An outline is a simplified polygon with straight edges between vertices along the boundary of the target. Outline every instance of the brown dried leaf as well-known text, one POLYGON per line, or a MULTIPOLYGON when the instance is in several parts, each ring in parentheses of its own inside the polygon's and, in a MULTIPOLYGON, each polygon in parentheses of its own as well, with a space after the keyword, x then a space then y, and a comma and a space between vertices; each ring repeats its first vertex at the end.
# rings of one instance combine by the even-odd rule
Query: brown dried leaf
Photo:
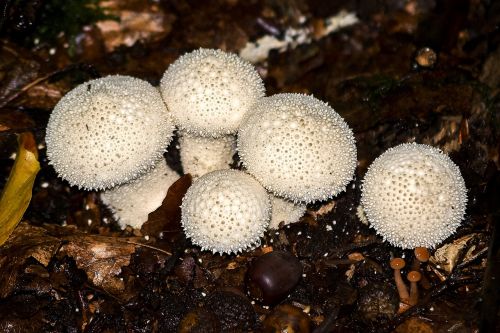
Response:
POLYGON ((14 231, 6 243, 0 249, 0 297, 6 297, 14 290, 20 269, 27 259, 32 257, 45 266, 49 263, 53 256, 69 256, 73 258, 79 268, 85 271, 90 281, 96 286, 112 294, 120 293, 124 288, 124 283, 117 275, 121 273, 122 267, 130 264, 130 256, 141 244, 133 241, 137 239, 110 237, 83 233, 72 227, 62 227, 54 225, 45 225, 41 228, 22 222, 14 231))
POLYGON ((124 282, 116 276, 121 273, 121 268, 130 264, 130 255, 135 252, 136 246, 133 244, 127 243, 115 237, 109 237, 94 235, 73 235, 64 238, 69 242, 61 247, 60 252, 68 255, 74 258, 78 267, 86 272, 89 279, 97 286, 113 294, 120 292, 124 289, 124 282))
POLYGON ((32 55, 14 45, 6 43, 3 43, 0 48, 0 105, 4 105, 8 103, 9 99, 23 87, 37 78, 40 74, 41 65, 39 61, 35 60, 32 55))
POLYGON ((433 328, 427 323, 423 320, 419 318, 415 317, 411 317, 406 321, 404 323, 397 327, 396 332, 399 333, 430 333, 434 332, 433 328))
POLYGON ((27 115, 23 112, 15 110, 4 109, 0 115, 0 131, 14 130, 12 131, 25 130, 34 127, 35 125, 34 121, 27 115))
POLYGON ((192 178, 190 174, 187 174, 178 179, 175 183, 172 184, 168 190, 167 194, 160 207, 148 215, 148 221, 144 223, 141 229, 142 234, 147 235, 151 235, 157 237, 163 233, 164 236, 173 233, 177 233, 181 231, 181 227, 180 223, 181 219, 181 209, 182 199, 190 186, 192 182, 192 178))
POLYGON ((29 225, 25 222, 21 222, 10 236, 6 243, 0 249, 0 299, 8 296, 14 289, 20 271, 19 269, 28 258, 32 257, 45 266, 46 266, 61 244, 61 240, 55 237, 49 236, 46 229, 29 225))
POLYGON ((449 274, 459 262, 458 261, 461 257, 463 261, 468 261, 468 258, 472 256, 476 246, 473 240, 480 236, 477 234, 470 234, 462 237, 453 241, 452 243, 446 244, 436 250, 433 256, 430 257, 429 261, 435 265, 439 265, 440 268, 449 274))
POLYGON ((155 4, 143 4, 131 1, 107 1, 102 4, 108 11, 112 15, 119 17, 119 21, 113 20, 98 21, 97 26, 101 32, 103 37, 106 49, 109 52, 122 45, 129 47, 133 45, 139 40, 145 40, 150 42, 160 40, 169 34, 172 28, 172 25, 176 18, 174 15, 164 12, 161 7, 155 4))

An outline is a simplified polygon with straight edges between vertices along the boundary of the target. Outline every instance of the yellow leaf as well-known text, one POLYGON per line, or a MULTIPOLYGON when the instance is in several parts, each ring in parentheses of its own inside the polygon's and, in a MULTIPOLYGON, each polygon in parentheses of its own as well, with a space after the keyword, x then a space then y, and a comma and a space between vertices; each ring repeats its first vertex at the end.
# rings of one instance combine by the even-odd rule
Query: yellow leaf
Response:
POLYGON ((32 133, 26 132, 18 135, 18 150, 14 164, 0 199, 0 246, 3 245, 20 221, 30 202, 32 195, 32 189, 35 178, 40 168, 36 144, 35 140, 32 133))

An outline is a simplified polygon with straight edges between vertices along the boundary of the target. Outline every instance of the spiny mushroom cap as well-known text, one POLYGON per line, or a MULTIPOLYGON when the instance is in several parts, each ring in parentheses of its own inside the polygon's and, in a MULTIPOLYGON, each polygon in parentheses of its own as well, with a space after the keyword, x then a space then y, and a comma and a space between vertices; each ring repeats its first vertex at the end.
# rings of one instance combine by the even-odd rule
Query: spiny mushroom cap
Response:
POLYGON ((325 103, 311 96, 296 94, 280 94, 261 99, 253 108, 252 112, 244 121, 238 133, 238 152, 244 165, 250 174, 254 175, 267 189, 276 195, 284 197, 296 202, 309 202, 328 199, 343 191, 353 176, 357 162, 355 141, 351 130, 341 116, 325 103))
POLYGON ((144 222, 148 221, 148 214, 157 209, 162 203, 170 186, 179 178, 179 175, 167 165, 165 160, 162 158, 153 169, 144 175, 128 183, 113 188, 101 193, 101 199, 111 210, 115 218, 123 229, 128 225, 134 228, 140 228, 144 222))
POLYGON ((46 134, 47 156, 57 173, 71 184, 87 189, 102 189, 109 188, 136 178, 150 169, 162 155, 171 140, 173 132, 173 125, 158 90, 145 81, 132 77, 116 75, 89 81, 78 86, 66 94, 55 107, 48 122, 46 134))
POLYGON ((186 133, 182 133, 179 138, 180 153, 180 157, 184 172, 190 174, 195 179, 205 174, 216 170, 229 169, 236 151, 236 146, 235 137, 231 135, 215 138, 208 138, 196 136, 186 133))
POLYGON ((426 247, 432 248, 453 233, 459 225, 464 216, 467 198, 465 184, 458 167, 453 163, 449 157, 436 148, 427 145, 412 143, 397 146, 389 149, 376 159, 371 165, 364 178, 362 192, 362 204, 369 222, 382 237, 393 245, 403 248, 426 247))
POLYGON ((164 100, 172 114, 175 124, 181 129, 200 136, 209 137, 216 137, 236 132, 244 116, 258 99, 264 96, 264 86, 262 80, 252 65, 235 55, 212 49, 199 49, 182 56, 167 69, 160 83, 160 89, 164 100))
POLYGON ((281 222, 285 225, 298 222, 303 215, 306 211, 306 204, 296 204, 290 201, 272 195, 271 198, 272 208, 272 212, 271 221, 269 227, 271 229, 278 229, 281 222))
POLYGON ((235 253, 252 248, 258 245, 262 236, 268 225, 271 211, 270 199, 265 189, 251 176, 241 171, 235 170, 219 170, 207 174, 195 180, 183 199, 182 207, 182 224, 187 237, 191 238, 193 243, 201 246, 203 250, 222 253, 235 253))

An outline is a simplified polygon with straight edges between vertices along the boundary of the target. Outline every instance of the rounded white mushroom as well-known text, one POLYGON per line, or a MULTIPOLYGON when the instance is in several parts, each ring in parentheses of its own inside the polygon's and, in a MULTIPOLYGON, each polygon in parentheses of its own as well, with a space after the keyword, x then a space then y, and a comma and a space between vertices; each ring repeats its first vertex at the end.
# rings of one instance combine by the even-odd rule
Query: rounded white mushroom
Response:
POLYGON ((46 134, 47 156, 57 173, 71 184, 87 189, 103 189, 127 182, 138 177, 148 171, 162 155, 171 140, 174 128, 165 105, 157 89, 145 81, 133 77, 115 75, 89 81, 78 86, 66 94, 55 107, 48 122, 46 134))
POLYGON ((271 195, 272 210, 272 214, 271 219, 269 226, 270 229, 278 229, 280 224, 286 225, 298 222, 303 215, 305 214, 306 210, 306 204, 297 204, 287 200, 271 195))
POLYGON ((238 133, 238 152, 244 165, 250 174, 254 175, 268 190, 279 196, 287 198, 295 202, 302 201, 307 203, 330 198, 343 191, 353 177, 357 162, 355 141, 351 130, 341 116, 325 103, 311 96, 296 94, 280 94, 264 98, 254 105, 252 113, 244 120, 238 133))
POLYGON ((264 86, 262 80, 252 65, 234 54, 226 53, 220 50, 206 49, 199 49, 178 58, 165 72, 160 84, 160 89, 164 100, 172 114, 175 123, 181 130, 205 137, 216 137, 235 133, 242 119, 256 101, 264 95, 264 86))
POLYGON ((124 229, 128 224, 134 228, 140 228, 144 222, 148 221, 148 214, 160 207, 166 195, 169 188, 180 176, 167 165, 166 161, 162 158, 153 169, 144 175, 130 182, 105 191, 101 193, 101 200, 109 207, 118 223, 124 229))
POLYGON ((222 253, 235 253, 257 246, 269 223, 271 208, 270 199, 265 189, 251 176, 241 171, 235 170, 219 170, 207 174, 197 179, 188 190, 183 200, 182 207, 182 224, 187 237, 191 238, 193 243, 200 246, 205 250, 222 253))
POLYGON ((362 192, 362 204, 368 220, 373 228, 386 240, 393 245, 403 248, 426 247, 434 247, 454 232, 459 225, 464 216, 467 200, 465 184, 459 169, 449 157, 436 148, 422 144, 411 143, 399 145, 389 149, 376 159, 369 168, 364 178, 362 192))
POLYGON ((183 168, 185 174, 189 173, 195 179, 205 174, 216 170, 229 169, 236 151, 236 146, 235 137, 231 135, 225 136, 218 138, 208 138, 196 136, 186 133, 181 133, 179 137, 180 157, 183 168))

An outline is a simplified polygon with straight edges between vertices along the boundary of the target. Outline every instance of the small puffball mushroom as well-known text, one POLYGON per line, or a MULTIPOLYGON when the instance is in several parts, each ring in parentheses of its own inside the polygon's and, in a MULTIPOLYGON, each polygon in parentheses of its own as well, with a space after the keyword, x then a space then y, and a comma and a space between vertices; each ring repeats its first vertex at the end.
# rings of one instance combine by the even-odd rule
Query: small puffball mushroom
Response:
POLYGON ((290 201, 271 195, 272 211, 271 221, 269 227, 271 229, 279 229, 279 224, 283 222, 284 226, 285 225, 298 222, 303 215, 306 211, 306 204, 296 204, 290 201))
POLYGON ((136 178, 148 171, 162 155, 171 140, 174 128, 165 105, 157 89, 145 81, 132 77, 116 75, 89 81, 78 86, 66 94, 56 105, 47 124, 46 136, 47 156, 57 173, 71 184, 88 190, 110 188, 136 178))
POLYGON ((434 247, 454 232, 464 216, 467 198, 465 184, 458 167, 453 163, 449 157, 436 148, 427 145, 412 143, 397 146, 386 151, 371 164, 364 178, 361 199, 366 215, 372 227, 386 240, 393 245, 403 248, 426 247, 434 247))
POLYGON ((169 188, 180 176, 167 165, 163 158, 156 164, 155 168, 144 175, 128 183, 110 189, 101 193, 102 202, 110 208, 119 224, 124 229, 128 224, 134 228, 140 228, 144 222, 148 221, 148 214, 160 207, 166 195, 169 188))
POLYGON ((179 137, 180 157, 183 168, 185 174, 189 173, 195 179, 205 174, 216 170, 229 169, 236 151, 236 141, 234 136, 230 135, 217 138, 208 138, 196 136, 186 133, 181 133, 179 137))
POLYGON ((169 66, 160 83, 160 90, 164 100, 174 119, 175 124, 182 130, 204 137, 218 137, 236 132, 243 118, 258 99, 264 96, 264 88, 263 81, 252 65, 236 55, 213 49, 199 49, 182 56, 169 66))
POLYGON ((241 171, 235 170, 219 170, 207 174, 197 179, 188 190, 182 201, 182 216, 181 221, 186 234, 194 244, 201 246, 203 250, 210 250, 214 253, 237 253, 245 249, 249 249, 258 245, 268 225, 271 211, 270 199, 265 189, 251 176, 241 171))
POLYGON ((353 177, 357 162, 355 141, 351 130, 341 116, 325 103, 311 96, 296 94, 279 94, 263 98, 253 106, 253 110, 243 122, 238 133, 238 152, 244 165, 250 174, 254 175, 267 189, 276 195, 284 197, 296 202, 302 201, 307 203, 330 198, 343 191, 353 177))

